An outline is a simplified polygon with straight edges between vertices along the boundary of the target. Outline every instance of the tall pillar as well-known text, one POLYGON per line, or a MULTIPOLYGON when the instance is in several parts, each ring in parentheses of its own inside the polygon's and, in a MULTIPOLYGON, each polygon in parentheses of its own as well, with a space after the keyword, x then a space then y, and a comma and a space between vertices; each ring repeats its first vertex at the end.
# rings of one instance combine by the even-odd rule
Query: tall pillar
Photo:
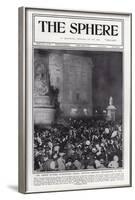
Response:
POLYGON ((84 116, 88 117, 92 116, 92 106, 93 108, 92 101, 92 70, 93 66, 92 59, 89 57, 80 55, 64 54, 63 57, 63 84, 63 94, 62 103, 63 111, 66 116, 78 117, 82 117, 84 116))

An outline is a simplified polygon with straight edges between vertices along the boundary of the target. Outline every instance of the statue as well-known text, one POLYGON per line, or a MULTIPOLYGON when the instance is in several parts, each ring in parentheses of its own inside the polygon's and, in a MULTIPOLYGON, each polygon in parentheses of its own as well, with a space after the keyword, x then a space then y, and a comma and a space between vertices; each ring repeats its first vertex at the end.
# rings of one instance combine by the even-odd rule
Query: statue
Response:
POLYGON ((112 95, 109 99, 109 104, 110 106, 113 105, 113 100, 112 95))
POLYGON ((109 106, 107 108, 107 114, 106 118, 108 121, 113 120, 111 121, 115 121, 115 118, 116 108, 113 104, 113 99, 111 96, 109 99, 109 106))
POLYGON ((34 86, 34 90, 35 102, 38 103, 38 100, 40 104, 42 101, 42 106, 45 105, 51 105, 57 108, 59 107, 58 96, 59 92, 58 88, 55 88, 55 87, 51 85, 50 78, 49 70, 48 66, 47 66, 42 62, 38 60, 36 60, 35 63, 35 73, 34 86))
POLYGON ((35 73, 34 88, 34 92, 35 96, 44 96, 48 95, 49 91, 49 74, 47 68, 43 65, 45 64, 38 64, 36 68, 35 66, 35 71, 36 69, 35 73))
POLYGON ((34 123, 37 124, 50 124, 54 122, 55 118, 55 113, 56 111, 55 106, 52 99, 53 97, 53 93, 51 84, 50 79, 49 64, 44 57, 40 57, 38 54, 35 56, 34 69, 34 92, 33 90, 34 96, 34 123))
POLYGON ((35 96, 39 96, 37 95, 42 96, 48 95, 47 94, 49 90, 48 86, 45 80, 37 79, 35 81, 35 85, 34 92, 35 96))

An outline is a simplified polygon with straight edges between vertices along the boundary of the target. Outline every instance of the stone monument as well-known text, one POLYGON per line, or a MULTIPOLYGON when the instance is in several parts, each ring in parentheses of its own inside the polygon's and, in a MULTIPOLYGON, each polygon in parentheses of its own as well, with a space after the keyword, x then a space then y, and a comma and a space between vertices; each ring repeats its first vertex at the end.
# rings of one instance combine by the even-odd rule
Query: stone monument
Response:
POLYGON ((91 117, 93 113, 92 112, 93 108, 92 95, 92 70, 94 66, 92 60, 92 58, 84 54, 77 54, 73 52, 72 53, 66 52, 46 52, 41 50, 37 50, 34 55, 34 99, 34 116, 35 124, 47 124, 55 121, 56 122, 61 121, 61 119, 69 117, 91 117))
POLYGON ((63 86, 63 95, 61 101, 62 107, 64 112, 66 116, 75 117, 91 117, 93 113, 92 112, 93 107, 92 98, 92 71, 94 66, 92 60, 92 58, 88 56, 80 55, 64 54, 63 57, 64 64, 63 67, 63 81, 64 79, 63 86))
POLYGON ((49 124, 53 122, 55 117, 55 110, 54 106, 51 102, 51 92, 51 88, 49 79, 50 75, 49 74, 48 66, 45 62, 44 63, 42 58, 41 57, 38 61, 37 59, 34 65, 34 92, 33 96, 34 100, 34 124, 49 124))
POLYGON ((109 121, 115 121, 115 118, 116 108, 113 104, 113 99, 111 96, 109 99, 109 104, 107 108, 107 114, 106 119, 109 121))
POLYGON ((61 53, 57 52, 59 53, 54 52, 56 53, 50 53, 49 56, 49 65, 50 77, 51 85, 52 85, 59 90, 58 96, 57 98, 59 105, 59 113, 56 115, 60 118, 71 117, 91 117, 92 115, 92 106, 93 108, 92 99, 92 70, 94 66, 91 57, 82 55, 80 54, 78 55, 74 53, 66 53, 68 52, 61 53))

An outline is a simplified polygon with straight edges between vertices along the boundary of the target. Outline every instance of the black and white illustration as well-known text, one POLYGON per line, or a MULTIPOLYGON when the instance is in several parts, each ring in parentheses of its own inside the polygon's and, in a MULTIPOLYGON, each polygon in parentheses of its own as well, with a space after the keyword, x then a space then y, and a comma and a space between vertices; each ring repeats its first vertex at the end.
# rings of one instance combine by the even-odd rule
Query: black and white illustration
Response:
POLYGON ((116 13, 73 11, 32 8, 23 8, 19 10, 19 100, 19 191, 24 193, 60 191, 121 187, 128 187, 132 185, 132 125, 131 98, 132 56, 132 50, 131 46, 132 42, 132 13, 116 13))
POLYGON ((74 50, 42 49, 34 49, 33 84, 33 166, 34 172, 81 170, 116 169, 124 167, 123 162, 123 79, 123 72, 122 63, 123 57, 122 52, 74 50))

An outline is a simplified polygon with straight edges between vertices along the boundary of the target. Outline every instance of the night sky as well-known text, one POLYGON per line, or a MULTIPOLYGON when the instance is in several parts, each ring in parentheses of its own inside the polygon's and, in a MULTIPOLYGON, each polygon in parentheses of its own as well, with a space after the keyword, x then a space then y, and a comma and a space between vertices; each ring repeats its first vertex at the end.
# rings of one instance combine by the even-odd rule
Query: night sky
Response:
POLYGON ((98 108, 105 109, 108 104, 109 97, 112 96, 113 98, 114 105, 116 106, 118 115, 121 115, 122 109, 122 53, 118 52, 98 52, 100 53, 93 52, 92 59, 94 64, 93 73, 93 101, 94 109, 98 108))

